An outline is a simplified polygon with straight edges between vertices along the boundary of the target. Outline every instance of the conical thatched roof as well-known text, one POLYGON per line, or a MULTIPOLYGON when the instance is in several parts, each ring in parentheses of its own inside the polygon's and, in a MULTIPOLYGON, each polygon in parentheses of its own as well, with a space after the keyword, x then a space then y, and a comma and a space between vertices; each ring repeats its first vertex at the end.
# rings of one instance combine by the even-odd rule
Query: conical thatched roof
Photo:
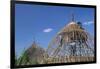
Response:
POLYGON ((43 55, 45 54, 45 50, 39 46, 36 42, 32 42, 34 43, 30 46, 31 47, 27 49, 26 52, 30 60, 31 61, 35 61, 40 64, 41 60, 42 61, 44 57, 43 55))
POLYGON ((59 33, 66 32, 67 32, 71 30, 80 29, 80 27, 77 23, 73 22, 71 22, 67 25, 60 31, 63 31, 59 33))
POLYGON ((74 22, 71 22, 62 29, 61 30, 58 34, 64 36, 62 37, 66 40, 64 41, 69 41, 72 40, 70 41, 75 40, 79 40, 86 41, 88 37, 87 36, 87 32, 78 24, 74 22))
POLYGON ((84 55, 93 55, 93 51, 90 47, 89 49, 90 45, 89 41, 91 41, 90 38, 91 38, 87 31, 81 26, 77 23, 73 21, 69 23, 65 26, 65 27, 60 30, 50 43, 47 50, 49 55, 52 56, 60 56, 58 55, 63 56, 68 56, 79 55, 77 56, 84 55), (82 51, 80 49, 81 47, 82 51), (88 51, 88 53, 85 52, 88 51))

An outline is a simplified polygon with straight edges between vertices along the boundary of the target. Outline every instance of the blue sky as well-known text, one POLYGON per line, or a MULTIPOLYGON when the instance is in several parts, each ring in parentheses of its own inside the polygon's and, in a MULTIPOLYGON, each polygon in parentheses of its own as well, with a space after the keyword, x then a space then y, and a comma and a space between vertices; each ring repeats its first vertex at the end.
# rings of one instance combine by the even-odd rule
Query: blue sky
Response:
POLYGON ((15 53, 16 51, 17 55, 20 55, 24 49, 24 48, 27 49, 30 45, 31 47, 31 45, 34 40, 42 47, 46 49, 48 46, 48 44, 60 29, 61 29, 67 24, 71 21, 71 14, 74 13, 75 17, 75 21, 78 22, 78 21, 82 22, 83 26, 89 33, 93 35, 94 31, 94 8, 86 8, 72 7, 68 7, 52 6, 40 5, 36 5, 20 4, 16 4, 15 7, 15 53))

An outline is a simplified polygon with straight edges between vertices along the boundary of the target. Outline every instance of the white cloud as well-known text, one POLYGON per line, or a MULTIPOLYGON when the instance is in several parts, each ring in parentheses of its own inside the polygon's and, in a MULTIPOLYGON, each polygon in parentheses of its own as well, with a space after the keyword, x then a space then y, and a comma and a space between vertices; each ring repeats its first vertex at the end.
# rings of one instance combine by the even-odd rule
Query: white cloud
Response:
POLYGON ((94 23, 93 21, 87 21, 89 22, 85 22, 82 24, 86 25, 90 25, 94 23))
POLYGON ((50 28, 46 28, 48 29, 44 29, 43 32, 47 33, 52 31, 54 29, 50 28))

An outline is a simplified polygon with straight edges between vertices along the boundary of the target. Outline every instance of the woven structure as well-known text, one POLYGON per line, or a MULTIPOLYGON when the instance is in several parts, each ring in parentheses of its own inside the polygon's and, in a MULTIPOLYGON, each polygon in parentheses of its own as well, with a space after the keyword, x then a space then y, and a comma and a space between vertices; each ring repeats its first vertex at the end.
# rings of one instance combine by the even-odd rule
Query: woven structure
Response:
MULTIPOLYGON (((55 58, 60 59, 58 58, 62 57, 64 61, 64 57, 71 58, 69 57, 73 57, 72 60, 77 59, 75 60, 79 59, 78 63, 79 61, 80 63, 81 59, 85 61, 85 58, 87 62, 88 61, 93 61, 94 57, 94 42, 93 37, 91 37, 89 33, 79 24, 81 23, 75 23, 77 22, 73 21, 71 22, 62 29, 61 30, 61 31, 57 33, 57 34, 50 43, 48 47, 47 52, 49 56, 48 59, 53 60, 53 58, 55 58), (92 60, 89 60, 89 58, 92 58, 92 60), (88 60, 87 59, 88 57, 88 60)), ((68 62, 73 62, 71 61, 70 61, 68 62)))

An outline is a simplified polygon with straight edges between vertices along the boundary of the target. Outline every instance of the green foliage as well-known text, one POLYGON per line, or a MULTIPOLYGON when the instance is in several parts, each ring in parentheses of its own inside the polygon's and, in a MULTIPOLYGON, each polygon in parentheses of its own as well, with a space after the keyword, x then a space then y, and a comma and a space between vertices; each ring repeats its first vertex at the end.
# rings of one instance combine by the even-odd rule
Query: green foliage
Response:
POLYGON ((17 58, 17 56, 15 56, 15 63, 17 66, 22 65, 28 65, 41 64, 41 62, 43 59, 43 54, 45 53, 44 49, 39 46, 36 42, 33 42, 33 43, 29 48, 25 50, 24 48, 24 50, 20 57, 17 58))
POLYGON ((15 58, 15 64, 18 65, 29 65, 38 64, 38 63, 37 59, 31 60, 28 55, 26 51, 23 51, 23 52, 19 58, 18 59, 16 55, 15 58))

